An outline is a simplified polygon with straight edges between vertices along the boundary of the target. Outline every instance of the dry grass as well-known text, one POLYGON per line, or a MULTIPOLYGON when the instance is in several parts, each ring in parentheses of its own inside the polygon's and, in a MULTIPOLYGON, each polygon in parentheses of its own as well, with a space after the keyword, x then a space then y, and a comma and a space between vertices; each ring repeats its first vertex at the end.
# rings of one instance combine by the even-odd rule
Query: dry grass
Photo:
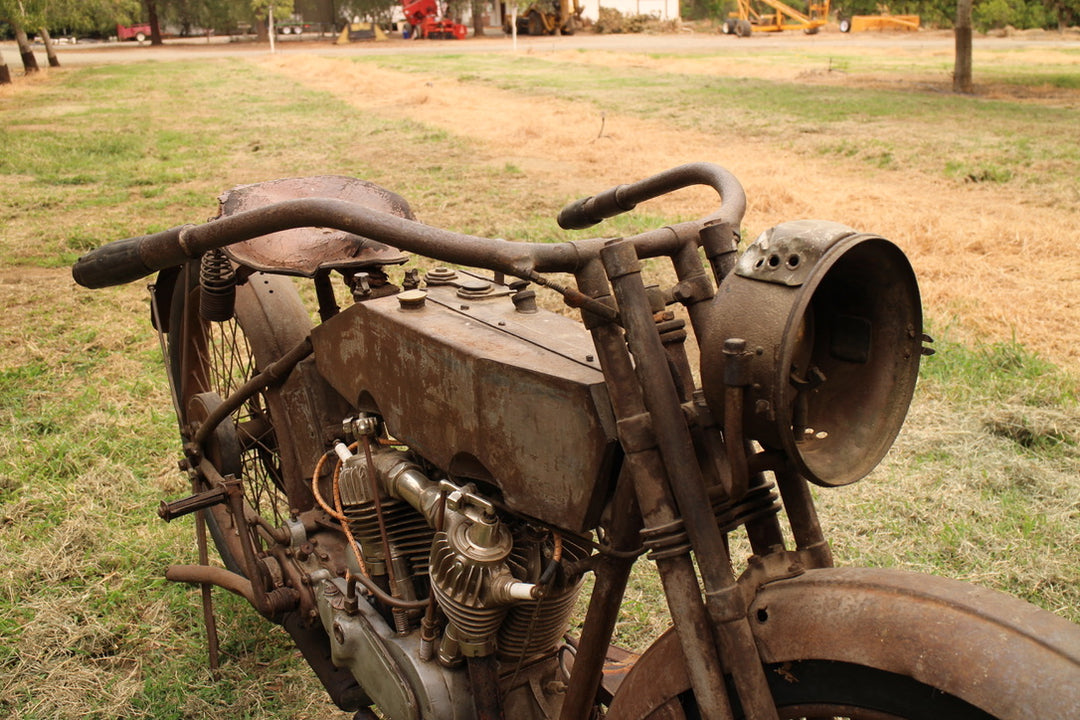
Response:
MULTIPOLYGON (((1080 245, 1062 240, 1061 229, 1075 226, 1080 218, 1077 202, 1045 204, 1045 190, 957 183, 904 168, 868 173, 863 162, 841 158, 808 156, 797 144, 789 150, 770 140, 682 131, 670 124, 605 113, 605 137, 598 139, 600 114, 590 105, 546 97, 531 97, 474 84, 335 59, 294 57, 264 60, 262 64, 310 86, 325 90, 364 111, 434 126, 475 143, 475 162, 493 167, 509 164, 524 171, 537 197, 569 198, 582 195, 683 162, 712 159, 728 167, 743 181, 750 201, 746 221, 749 238, 777 223, 799 217, 825 217, 879 233, 903 246, 917 269, 928 313, 943 318, 961 317, 970 339, 1015 339, 1066 365, 1075 364, 1080 311, 1075 297, 1080 296, 1080 245)), ((476 205, 417 205, 425 221, 457 226, 506 209, 476 205)), ((649 206, 664 214, 695 214, 711 202, 707 195, 687 193, 649 206)), ((957 129, 944 128, 940 143, 957 129)), ((579 53, 573 55, 589 62, 593 54, 579 53)), ((888 124, 872 131, 890 134, 888 124)))

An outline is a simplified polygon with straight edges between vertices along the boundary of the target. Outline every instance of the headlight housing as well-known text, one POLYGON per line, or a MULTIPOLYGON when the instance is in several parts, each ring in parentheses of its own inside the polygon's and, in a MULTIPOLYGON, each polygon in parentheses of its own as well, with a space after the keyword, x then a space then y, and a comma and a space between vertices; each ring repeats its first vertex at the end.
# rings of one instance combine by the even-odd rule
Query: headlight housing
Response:
POLYGON ((864 477, 880 462, 900 430, 915 387, 923 338, 920 299, 914 272, 902 251, 888 240, 835 223, 807 220, 784 223, 765 232, 750 246, 722 284, 713 303, 702 353, 702 383, 707 402, 719 418, 724 402, 726 357, 722 350, 726 339, 745 339, 749 374, 743 413, 744 433, 767 449, 783 451, 802 475, 818 485, 833 486, 848 484, 864 477))

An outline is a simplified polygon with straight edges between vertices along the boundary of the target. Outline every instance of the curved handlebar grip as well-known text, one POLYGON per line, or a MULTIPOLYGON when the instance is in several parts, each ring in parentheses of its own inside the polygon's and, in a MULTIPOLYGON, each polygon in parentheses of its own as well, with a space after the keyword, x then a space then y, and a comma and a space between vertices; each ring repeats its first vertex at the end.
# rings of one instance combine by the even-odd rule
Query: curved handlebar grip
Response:
POLYGON ((620 185, 604 191, 594 196, 574 201, 563 208, 556 219, 560 227, 567 230, 579 230, 591 227, 606 219, 632 210, 636 207, 636 203, 627 202, 619 196, 627 185, 620 185))
POLYGON ((713 188, 720 195, 723 204, 720 210, 707 217, 708 220, 719 220, 736 224, 740 222, 745 211, 745 194, 741 185, 733 175, 722 167, 709 163, 691 163, 667 170, 640 181, 611 188, 591 197, 570 203, 560 211, 557 221, 561 228, 568 230, 584 229, 597 224, 603 220, 632 210, 640 203, 692 185, 705 185, 713 188))
POLYGON ((72 268, 72 276, 79 285, 93 289, 123 284, 142 278, 163 267, 182 262, 185 258, 179 240, 181 228, 177 227, 157 234, 117 240, 91 251, 78 259, 72 268), (147 262, 147 258, 155 255, 175 257, 175 261, 164 264, 147 262))

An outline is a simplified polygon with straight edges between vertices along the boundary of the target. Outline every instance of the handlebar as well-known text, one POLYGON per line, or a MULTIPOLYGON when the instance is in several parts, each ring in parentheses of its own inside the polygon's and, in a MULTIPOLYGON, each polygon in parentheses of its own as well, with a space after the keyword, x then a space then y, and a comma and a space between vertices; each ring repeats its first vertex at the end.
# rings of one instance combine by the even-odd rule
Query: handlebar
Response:
POLYGON ((594 226, 604 220, 634 209, 640 203, 694 185, 706 185, 715 189, 723 200, 723 206, 713 219, 735 223, 741 220, 745 211, 745 194, 738 180, 724 168, 708 163, 695 163, 677 167, 632 184, 616 186, 593 196, 572 202, 560 211, 557 221, 561 229, 578 230, 594 226))
MULTIPOLYGON (((523 278, 539 272, 576 272, 587 259, 595 257, 606 240, 598 238, 553 244, 540 244, 485 238, 439 229, 343 200, 328 198, 306 198, 285 201, 215 219, 204 224, 179 226, 154 234, 118 240, 87 253, 75 263, 71 271, 76 282, 91 289, 127 283, 200 256, 204 252, 263 235, 299 227, 325 227, 345 231, 444 262, 484 268, 523 278)), ((633 208, 638 203, 690 185, 704 184, 713 187, 723 200, 720 210, 700 220, 656 229, 629 238, 642 258, 674 253, 688 241, 697 242, 702 227, 721 222, 732 223, 737 228, 745 209, 745 194, 737 179, 721 167, 706 163, 697 163, 674 168, 637 183, 620 186, 571 204, 560 213, 560 225, 567 229, 581 229, 633 208)))

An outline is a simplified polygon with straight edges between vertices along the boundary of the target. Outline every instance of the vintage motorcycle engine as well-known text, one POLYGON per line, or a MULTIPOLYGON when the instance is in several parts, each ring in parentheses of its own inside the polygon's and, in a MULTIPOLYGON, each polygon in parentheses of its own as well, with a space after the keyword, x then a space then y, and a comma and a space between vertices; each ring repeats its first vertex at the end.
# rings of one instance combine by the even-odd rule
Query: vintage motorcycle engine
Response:
MULTIPOLYGON (((470 658, 494 657, 504 681, 526 689, 517 695, 532 697, 535 691, 527 686, 541 675, 553 680, 558 667, 557 654, 581 585, 581 577, 566 577, 565 564, 585 557, 588 548, 581 542, 523 522, 502 520, 494 504, 469 484, 460 487, 446 480, 433 481, 406 451, 383 447, 374 448, 370 461, 364 451, 353 453, 339 446, 341 465, 337 475, 338 498, 361 557, 350 556, 353 573, 361 572, 361 561, 369 576, 401 601, 422 601, 432 595, 444 620, 432 630, 421 609, 372 612, 376 606, 362 607, 364 623, 348 613, 333 591, 320 609, 333 639, 336 663, 349 665, 358 679, 373 675, 371 658, 349 650, 351 632, 367 636, 359 647, 383 650, 385 665, 402 678, 430 678, 425 681, 387 688, 378 683, 363 688, 379 705, 400 707, 407 717, 439 716, 455 717, 470 694, 463 691, 464 665, 470 658), (432 673, 442 673, 445 697, 426 697, 432 673)), ((529 699, 526 709, 513 699, 514 687, 502 687, 520 717, 547 718, 547 711, 529 699)))
POLYGON ((613 485, 620 456, 606 386, 587 330, 572 319, 537 308, 531 292, 468 272, 437 268, 426 275, 424 288, 356 302, 311 330, 317 370, 363 419, 378 424, 353 433, 359 441, 353 451, 339 445, 338 493, 344 519, 358 547, 350 559, 352 574, 365 574, 392 599, 347 601, 341 578, 328 578, 317 592, 321 619, 331 638, 334 663, 350 670, 373 700, 393 718, 447 718, 475 716, 470 675, 481 672, 500 689, 505 716, 528 720, 546 720, 558 715, 561 644, 582 580, 566 570, 588 555, 586 534, 594 528, 613 485))

